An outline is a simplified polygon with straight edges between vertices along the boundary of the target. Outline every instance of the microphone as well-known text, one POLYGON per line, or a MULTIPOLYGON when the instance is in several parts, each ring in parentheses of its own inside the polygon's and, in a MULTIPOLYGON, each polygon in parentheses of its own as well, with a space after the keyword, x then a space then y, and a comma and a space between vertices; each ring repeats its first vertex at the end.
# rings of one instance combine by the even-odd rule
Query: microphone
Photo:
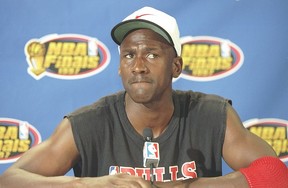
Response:
POLYGON ((152 141, 153 137, 153 133, 151 128, 145 128, 143 131, 143 136, 145 141, 152 141))
POLYGON ((143 166, 146 167, 150 167, 150 180, 152 185, 154 180, 153 173, 153 168, 158 167, 158 166, 160 159, 159 144, 156 142, 152 142, 153 136, 152 129, 150 128, 145 128, 143 131, 143 136, 145 141, 143 149, 143 166))

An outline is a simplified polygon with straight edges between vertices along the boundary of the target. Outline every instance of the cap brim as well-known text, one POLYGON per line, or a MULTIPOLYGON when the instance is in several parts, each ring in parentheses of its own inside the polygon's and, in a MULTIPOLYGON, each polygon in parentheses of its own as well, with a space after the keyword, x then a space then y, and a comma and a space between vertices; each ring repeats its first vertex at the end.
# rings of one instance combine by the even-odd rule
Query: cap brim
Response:
POLYGON ((161 35, 166 40, 173 46, 174 46, 173 41, 170 36, 163 28, 156 24, 152 22, 146 20, 140 19, 134 19, 130 20, 124 21, 116 25, 111 31, 111 35, 113 40, 116 44, 120 45, 125 37, 132 31, 139 29, 150 29, 161 35))

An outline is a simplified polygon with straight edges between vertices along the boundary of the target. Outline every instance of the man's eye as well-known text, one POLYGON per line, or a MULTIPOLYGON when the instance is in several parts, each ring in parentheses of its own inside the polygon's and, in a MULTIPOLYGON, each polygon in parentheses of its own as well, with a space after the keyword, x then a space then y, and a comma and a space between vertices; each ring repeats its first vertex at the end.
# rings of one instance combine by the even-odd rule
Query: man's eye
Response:
POLYGON ((126 53, 125 58, 129 59, 133 58, 133 55, 131 54, 127 54, 126 53))
POLYGON ((148 53, 147 58, 151 58, 152 59, 156 58, 156 55, 154 54, 149 54, 148 53))

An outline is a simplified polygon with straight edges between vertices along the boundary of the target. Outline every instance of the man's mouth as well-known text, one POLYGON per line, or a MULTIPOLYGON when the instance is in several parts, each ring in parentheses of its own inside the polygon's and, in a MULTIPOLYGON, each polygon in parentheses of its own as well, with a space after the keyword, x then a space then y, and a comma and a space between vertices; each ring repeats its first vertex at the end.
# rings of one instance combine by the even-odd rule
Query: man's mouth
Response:
POLYGON ((129 79, 128 83, 130 84, 145 83, 152 83, 152 79, 145 77, 134 77, 130 79, 129 79))

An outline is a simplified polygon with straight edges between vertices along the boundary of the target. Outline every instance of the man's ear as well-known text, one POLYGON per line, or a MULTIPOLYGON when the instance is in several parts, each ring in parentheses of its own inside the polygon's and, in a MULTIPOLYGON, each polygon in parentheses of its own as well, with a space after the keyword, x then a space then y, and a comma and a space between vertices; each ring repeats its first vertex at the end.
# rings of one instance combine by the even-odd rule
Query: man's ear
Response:
POLYGON ((118 69, 118 74, 121 78, 121 71, 119 66, 118 69))
POLYGON ((182 67, 183 63, 182 57, 178 56, 175 58, 174 57, 173 64, 173 71, 172 69, 173 73, 172 74, 173 78, 176 78, 180 76, 178 75, 180 75, 182 71, 182 67))

